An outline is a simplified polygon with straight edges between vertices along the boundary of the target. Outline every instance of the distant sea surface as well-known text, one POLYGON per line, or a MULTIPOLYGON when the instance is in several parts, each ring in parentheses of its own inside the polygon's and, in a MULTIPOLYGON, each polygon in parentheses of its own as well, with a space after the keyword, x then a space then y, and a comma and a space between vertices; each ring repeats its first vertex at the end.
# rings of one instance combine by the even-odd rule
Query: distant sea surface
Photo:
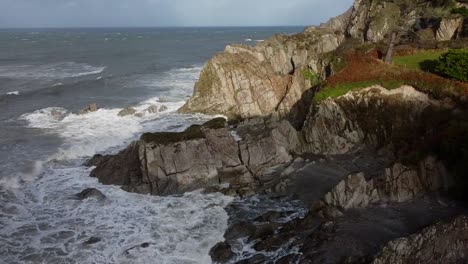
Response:
POLYGON ((218 194, 206 195, 196 192, 174 197, 152 197, 127 193, 114 186, 103 186, 89 176, 89 169, 82 166, 83 161, 97 153, 114 153, 146 131, 179 131, 192 124, 204 122, 211 117, 200 115, 180 115, 174 112, 193 94, 193 87, 205 62, 217 52, 222 51, 226 45, 234 43, 253 45, 277 33, 291 34, 302 31, 303 27, 251 27, 247 28, 186 28, 78 29, 0 29, 0 263, 211 263, 208 250, 217 242, 221 240, 228 221, 224 208, 232 199, 218 194), (98 188, 109 198, 104 201, 91 200, 77 201, 72 195, 90 187, 98 188), (126 107, 135 107, 144 117, 119 117, 118 112, 126 107), (79 116, 78 111, 91 103, 98 103, 99 111, 79 116), (166 110, 159 113, 144 112, 151 105, 166 106, 166 110), (91 245, 84 243, 91 238, 98 238, 98 242, 91 245), (148 247, 139 247, 143 242, 148 247))

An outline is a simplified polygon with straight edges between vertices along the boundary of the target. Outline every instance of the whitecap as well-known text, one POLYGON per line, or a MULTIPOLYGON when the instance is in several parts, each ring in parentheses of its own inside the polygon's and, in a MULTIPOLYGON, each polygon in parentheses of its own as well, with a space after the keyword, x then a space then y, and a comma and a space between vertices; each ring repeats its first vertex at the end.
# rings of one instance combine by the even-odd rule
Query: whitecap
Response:
POLYGON ((18 91, 13 91, 11 92, 7 92, 6 95, 15 95, 17 96, 21 93, 18 91))
POLYGON ((245 39, 246 42, 252 42, 253 40, 249 38, 245 39))
POLYGON ((89 75, 97 74, 102 72, 107 68, 102 66, 93 66, 85 63, 67 62, 59 62, 61 63, 56 63, 37 65, 6 65, 0 66, 0 77, 14 78, 21 79, 58 79, 78 77, 89 75))
POLYGON ((0 208, 2 215, 2 227, 0 231, 0 237, 4 243, 0 250, 3 262, 10 263, 26 262, 31 259, 41 263, 127 263, 155 263, 159 264, 196 263, 203 264, 211 262, 208 252, 216 243, 223 240, 223 234, 227 226, 228 215, 223 209, 233 199, 219 194, 203 194, 199 192, 188 193, 177 197, 158 197, 127 193, 116 186, 102 186, 95 179, 88 176, 89 170, 82 167, 78 168, 47 168, 43 176, 32 183, 22 185, 21 192, 15 192, 15 198, 3 203, 0 208), (108 199, 102 201, 94 199, 79 201, 72 196, 86 188, 99 188, 108 199), (95 244, 84 245, 92 237, 100 238, 95 244))

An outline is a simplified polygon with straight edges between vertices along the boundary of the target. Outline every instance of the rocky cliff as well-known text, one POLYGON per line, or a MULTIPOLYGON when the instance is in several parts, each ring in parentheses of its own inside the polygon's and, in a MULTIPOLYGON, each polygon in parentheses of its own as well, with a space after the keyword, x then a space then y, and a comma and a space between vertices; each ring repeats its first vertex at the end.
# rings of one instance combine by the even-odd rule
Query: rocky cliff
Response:
POLYGON ((413 87, 404 86, 397 89, 389 90, 379 86, 375 86, 346 94, 337 98, 325 100, 318 105, 313 105, 309 115, 302 129, 303 141, 300 147, 302 152, 321 154, 341 154, 353 152, 367 147, 378 148, 392 144, 400 144, 403 138, 408 139, 412 136, 418 137, 418 131, 424 132, 424 128, 435 113, 440 113, 452 110, 453 104, 432 99, 426 94, 416 91, 413 87))
POLYGON ((424 229, 422 232, 392 241, 378 254, 372 264, 382 264, 386 263, 391 264, 416 264, 423 263, 427 264, 436 263, 466 263, 468 259, 468 217, 462 216, 446 223, 442 222, 424 229))
POLYGON ((377 43, 385 40, 391 32, 398 30, 403 39, 411 39, 418 41, 424 36, 435 41, 445 41, 464 36, 464 23, 467 19, 460 15, 451 15, 447 7, 434 7, 432 1, 421 1, 414 5, 412 1, 403 4, 396 1, 357 0, 349 11, 317 27, 307 27, 304 32, 292 36, 276 35, 254 47, 243 45, 231 45, 207 62, 195 87, 194 95, 179 112, 188 113, 198 112, 209 114, 222 114, 232 119, 242 119, 277 114, 284 117, 292 112, 293 115, 302 111, 301 107, 309 102, 310 96, 304 93, 324 78, 332 74, 334 69, 333 52, 352 39, 360 42, 377 43))
POLYGON ((178 194, 199 189, 225 185, 229 186, 229 191, 243 195, 248 192, 252 193, 259 184, 264 184, 270 180, 270 174, 275 172, 276 168, 288 165, 293 159, 291 155, 298 143, 298 134, 287 121, 280 121, 259 119, 239 124, 235 131, 229 131, 224 118, 218 118, 201 125, 195 125, 182 132, 174 133, 165 132, 144 134, 141 138, 116 155, 97 156, 88 164, 98 166, 91 172, 91 176, 97 177, 101 183, 121 185, 126 191, 156 195, 178 194))

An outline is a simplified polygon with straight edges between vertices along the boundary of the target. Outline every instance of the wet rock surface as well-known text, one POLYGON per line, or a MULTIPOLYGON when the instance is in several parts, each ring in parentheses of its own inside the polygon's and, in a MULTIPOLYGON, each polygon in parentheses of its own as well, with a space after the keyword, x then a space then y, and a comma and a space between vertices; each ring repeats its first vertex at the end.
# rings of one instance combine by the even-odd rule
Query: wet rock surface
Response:
POLYGON ((106 199, 106 196, 100 191, 94 188, 88 188, 77 194, 76 195, 77 199, 82 200, 84 200, 92 198, 100 200, 102 200, 106 199))

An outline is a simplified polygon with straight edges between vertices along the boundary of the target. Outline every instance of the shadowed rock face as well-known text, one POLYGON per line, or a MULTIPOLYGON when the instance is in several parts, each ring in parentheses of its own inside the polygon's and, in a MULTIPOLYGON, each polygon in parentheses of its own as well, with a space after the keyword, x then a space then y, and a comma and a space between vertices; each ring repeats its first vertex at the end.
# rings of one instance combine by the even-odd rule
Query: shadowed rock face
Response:
POLYGON ((407 237, 394 240, 384 247, 372 263, 375 264, 390 264, 397 263, 402 264, 425 263, 429 264, 436 263, 467 263, 468 259, 468 217, 461 216, 449 222, 436 224, 425 229, 421 232, 407 237))
POLYGON ((344 154, 368 147, 375 148, 385 146, 400 138, 405 137, 409 139, 420 131, 426 124, 431 112, 441 112, 451 106, 445 106, 439 101, 430 99, 428 95, 417 91, 413 87, 405 86, 392 90, 388 90, 379 86, 373 87, 349 93, 343 96, 333 99, 328 99, 313 107, 302 129, 303 142, 300 147, 302 152, 321 154, 344 154))

